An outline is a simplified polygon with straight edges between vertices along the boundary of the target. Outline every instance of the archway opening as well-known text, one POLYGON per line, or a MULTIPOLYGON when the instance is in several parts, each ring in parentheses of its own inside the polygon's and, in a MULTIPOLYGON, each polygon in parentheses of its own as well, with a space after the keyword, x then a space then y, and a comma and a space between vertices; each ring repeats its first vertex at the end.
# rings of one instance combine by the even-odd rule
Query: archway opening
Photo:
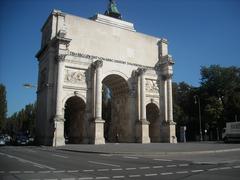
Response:
POLYGON ((86 105, 85 102, 79 97, 75 96, 68 99, 65 104, 65 112, 64 116, 65 120, 64 125, 64 134, 66 142, 66 143, 77 144, 78 144, 83 142, 84 122, 84 118, 86 105))
POLYGON ((103 83, 103 106, 102 116, 105 121, 104 128, 104 135, 106 142, 128 142, 130 137, 131 132, 129 117, 129 88, 127 83, 125 79, 118 75, 114 74, 110 75, 109 75, 103 79, 102 83, 103 83))
POLYGON ((150 104, 147 104, 146 109, 147 120, 150 122, 149 129, 149 135, 151 142, 158 142, 159 126, 158 127, 159 123, 159 109, 156 104, 152 103, 148 103, 150 104))

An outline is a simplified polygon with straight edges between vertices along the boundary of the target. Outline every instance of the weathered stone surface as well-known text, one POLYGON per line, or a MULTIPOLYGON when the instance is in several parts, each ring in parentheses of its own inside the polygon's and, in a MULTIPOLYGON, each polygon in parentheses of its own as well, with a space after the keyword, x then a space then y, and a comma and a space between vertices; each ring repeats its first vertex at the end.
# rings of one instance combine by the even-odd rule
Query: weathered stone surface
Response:
POLYGON ((162 39, 135 32, 134 25, 131 23, 98 14, 93 18, 87 19, 64 13, 58 10, 54 10, 50 15, 42 29, 42 43, 41 48, 37 55, 39 63, 39 77, 37 97, 37 139, 40 144, 59 146, 65 144, 65 138, 70 143, 84 143, 103 144, 107 141, 114 142, 137 142, 141 143, 160 142, 160 141, 174 143, 176 142, 175 129, 172 113, 172 92, 171 80, 173 72, 172 67, 174 63, 171 56, 168 53, 168 44, 166 39, 162 39), (112 95, 111 110, 111 116, 110 120, 104 120, 102 116, 102 84, 106 85, 110 90, 112 95))

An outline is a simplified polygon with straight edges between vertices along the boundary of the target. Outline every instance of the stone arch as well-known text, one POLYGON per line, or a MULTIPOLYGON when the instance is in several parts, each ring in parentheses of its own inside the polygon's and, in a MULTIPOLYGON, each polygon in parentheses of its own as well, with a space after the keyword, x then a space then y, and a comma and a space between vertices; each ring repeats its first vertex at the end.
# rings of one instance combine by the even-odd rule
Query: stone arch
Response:
POLYGON ((129 109, 130 104, 129 103, 129 87, 127 79, 123 77, 118 74, 110 74, 108 75, 103 77, 102 83, 109 89, 110 99, 110 109, 107 109, 109 114, 111 114, 108 119, 105 119, 104 132, 104 136, 107 142, 129 142, 131 138, 132 140, 131 129, 130 117, 129 114, 130 114, 129 109))
POLYGON ((127 82, 129 89, 131 89, 131 85, 132 86, 130 82, 129 81, 129 77, 127 75, 120 71, 114 70, 110 70, 112 71, 108 71, 104 73, 102 77, 102 82, 107 76, 112 75, 117 75, 121 77, 127 82))
POLYGON ((156 103, 152 102, 146 105, 146 111, 147 119, 150 123, 149 128, 149 135, 151 142, 158 142, 160 128, 159 119, 159 109, 156 103))
POLYGON ((66 139, 66 143, 71 143, 75 144, 82 143, 84 139, 84 122, 85 116, 86 104, 84 100, 81 97, 77 96, 72 96, 68 98, 65 103, 64 114, 64 120, 65 118, 64 127, 64 135, 66 139))

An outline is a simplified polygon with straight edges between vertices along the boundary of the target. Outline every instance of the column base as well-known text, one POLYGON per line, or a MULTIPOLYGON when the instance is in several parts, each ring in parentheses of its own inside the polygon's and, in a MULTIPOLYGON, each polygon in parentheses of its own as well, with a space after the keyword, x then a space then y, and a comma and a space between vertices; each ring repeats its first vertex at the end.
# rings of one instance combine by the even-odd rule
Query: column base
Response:
POLYGON ((91 143, 94 144, 105 144, 104 131, 104 125, 105 121, 103 119, 98 118, 94 119, 94 120, 91 125, 92 130, 92 134, 91 143))
POLYGON ((53 146, 55 147, 59 146, 63 146, 65 145, 64 130, 64 121, 65 121, 63 117, 61 116, 56 115, 54 118, 54 127, 53 146))
POLYGON ((146 143, 150 143, 149 132, 149 122, 145 119, 141 119, 143 120, 139 120, 136 125, 136 141, 139 143, 145 144, 146 143))
POLYGON ((161 140, 162 142, 173 143, 177 143, 176 132, 176 123, 172 121, 168 121, 170 122, 166 122, 162 123, 161 130, 161 140))

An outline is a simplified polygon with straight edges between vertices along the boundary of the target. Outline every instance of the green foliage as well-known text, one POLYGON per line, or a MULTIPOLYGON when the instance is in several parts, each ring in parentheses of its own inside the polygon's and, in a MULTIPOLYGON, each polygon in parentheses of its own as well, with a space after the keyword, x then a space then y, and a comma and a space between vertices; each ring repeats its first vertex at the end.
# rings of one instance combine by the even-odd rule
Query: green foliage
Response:
POLYGON ((33 136, 35 135, 35 131, 36 113, 36 104, 28 104, 23 109, 18 112, 14 113, 11 117, 8 118, 6 125, 5 130, 8 134, 13 135, 19 132, 23 132, 28 133, 33 136))
POLYGON ((233 67, 222 67, 218 65, 212 65, 209 67, 201 67, 201 82, 200 87, 193 87, 183 82, 179 83, 180 84, 174 83, 173 85, 174 117, 179 126, 184 124, 190 128, 189 133, 196 136, 199 132, 199 128, 198 109, 197 107, 198 103, 194 104, 194 95, 198 95, 201 103, 201 107, 200 111, 202 116, 202 130, 208 130, 208 134, 211 139, 219 139, 222 130, 226 123, 227 122, 231 122, 235 120, 236 115, 240 121, 240 68, 232 66, 233 67))
POLYGON ((4 85, 2 84, 0 84, 0 133, 3 128, 6 120, 7 112, 7 107, 6 94, 6 90, 4 85))

